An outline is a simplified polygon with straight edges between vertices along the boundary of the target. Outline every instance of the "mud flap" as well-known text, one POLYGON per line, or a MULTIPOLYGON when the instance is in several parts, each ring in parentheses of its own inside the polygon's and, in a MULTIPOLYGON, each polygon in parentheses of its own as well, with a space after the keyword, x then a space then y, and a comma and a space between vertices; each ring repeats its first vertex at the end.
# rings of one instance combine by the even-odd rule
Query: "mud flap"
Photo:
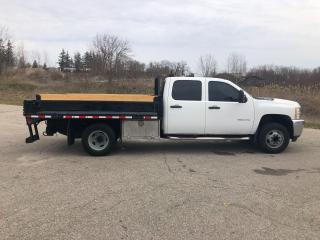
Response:
POLYGON ((71 123, 71 119, 69 119, 67 125, 67 144, 70 146, 74 144, 75 142, 75 140, 73 128, 71 123))

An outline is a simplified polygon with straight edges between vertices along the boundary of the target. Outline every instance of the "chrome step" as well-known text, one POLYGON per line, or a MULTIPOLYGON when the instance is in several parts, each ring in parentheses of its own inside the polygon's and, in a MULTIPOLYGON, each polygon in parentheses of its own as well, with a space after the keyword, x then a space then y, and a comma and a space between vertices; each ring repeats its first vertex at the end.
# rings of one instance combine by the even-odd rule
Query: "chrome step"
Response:
POLYGON ((195 138, 189 137, 190 138, 186 137, 168 137, 168 139, 175 140, 250 140, 250 138, 248 137, 232 138, 216 137, 193 137, 195 138))

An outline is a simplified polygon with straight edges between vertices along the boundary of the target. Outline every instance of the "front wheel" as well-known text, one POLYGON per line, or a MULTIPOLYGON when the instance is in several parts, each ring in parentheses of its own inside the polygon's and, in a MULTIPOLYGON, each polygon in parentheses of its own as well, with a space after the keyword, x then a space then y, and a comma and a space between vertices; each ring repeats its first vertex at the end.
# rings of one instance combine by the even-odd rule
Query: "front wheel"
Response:
POLYGON ((85 129, 82 135, 82 143, 84 148, 90 155, 97 156, 102 156, 106 155, 111 152, 112 149, 115 143, 116 138, 113 129, 106 125, 102 124, 95 124, 90 126, 85 129))
POLYGON ((285 150, 289 143, 290 139, 289 133, 286 127, 278 123, 267 123, 261 127, 258 138, 258 143, 260 148, 263 152, 277 154, 275 153, 280 153, 285 150))

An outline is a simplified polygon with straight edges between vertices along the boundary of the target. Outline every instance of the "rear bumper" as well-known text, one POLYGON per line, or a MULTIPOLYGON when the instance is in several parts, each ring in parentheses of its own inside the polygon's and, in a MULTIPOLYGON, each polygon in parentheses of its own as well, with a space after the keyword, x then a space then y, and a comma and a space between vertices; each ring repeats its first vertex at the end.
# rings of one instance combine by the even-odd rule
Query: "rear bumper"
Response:
POLYGON ((299 137, 301 136, 304 126, 304 120, 292 120, 293 124, 293 139, 294 141, 299 137))

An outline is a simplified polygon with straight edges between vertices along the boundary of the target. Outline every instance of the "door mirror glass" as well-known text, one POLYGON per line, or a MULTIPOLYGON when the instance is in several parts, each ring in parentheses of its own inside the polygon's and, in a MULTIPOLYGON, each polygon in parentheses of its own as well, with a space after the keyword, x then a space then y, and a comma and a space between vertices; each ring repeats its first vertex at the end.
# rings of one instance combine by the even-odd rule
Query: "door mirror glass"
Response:
POLYGON ((239 94, 238 101, 240 103, 246 103, 247 102, 247 98, 243 90, 239 90, 239 94))

